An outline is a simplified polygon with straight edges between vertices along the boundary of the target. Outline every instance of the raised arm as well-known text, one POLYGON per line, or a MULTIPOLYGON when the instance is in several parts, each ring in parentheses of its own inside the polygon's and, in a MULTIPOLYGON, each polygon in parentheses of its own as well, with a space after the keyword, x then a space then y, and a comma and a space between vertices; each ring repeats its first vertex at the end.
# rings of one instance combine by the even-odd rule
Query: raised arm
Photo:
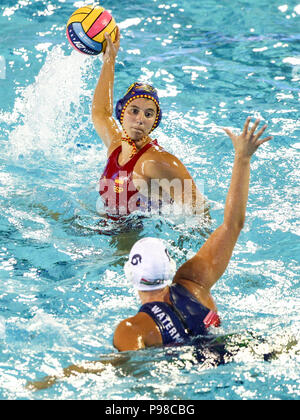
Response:
POLYGON ((107 43, 107 47, 103 57, 103 63, 100 77, 95 90, 92 105, 92 118, 96 131, 106 146, 109 147, 113 141, 118 140, 121 136, 121 134, 117 124, 113 116, 113 89, 114 83, 115 63, 120 43, 120 33, 118 28, 115 42, 113 43, 110 35, 106 34, 105 35, 107 43))
POLYGON ((259 146, 265 142, 271 140, 272 137, 267 137, 259 141, 267 126, 263 126, 255 135, 255 133, 260 121, 256 120, 251 129, 249 129, 250 118, 247 118, 243 131, 240 135, 235 135, 228 129, 223 129, 232 140, 235 151, 235 155, 231 181, 225 205, 223 224, 215 230, 195 256, 180 267, 174 279, 175 282, 183 283, 192 293, 205 300, 210 297, 210 289, 221 276, 224 272, 230 260, 233 250, 244 224, 248 197, 250 170, 250 161, 252 156, 259 146))

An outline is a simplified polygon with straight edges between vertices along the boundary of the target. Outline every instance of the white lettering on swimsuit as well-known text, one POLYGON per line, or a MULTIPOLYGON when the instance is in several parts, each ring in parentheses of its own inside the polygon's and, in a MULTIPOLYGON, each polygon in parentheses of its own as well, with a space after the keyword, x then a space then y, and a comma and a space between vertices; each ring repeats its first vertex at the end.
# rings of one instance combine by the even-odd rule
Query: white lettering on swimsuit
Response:
POLYGON ((151 311, 155 314, 156 318, 160 320, 163 327, 163 329, 167 330, 172 339, 177 342, 181 342, 184 340, 183 339, 178 332, 173 323, 169 315, 162 311, 163 310, 156 305, 154 305, 151 309, 151 311))

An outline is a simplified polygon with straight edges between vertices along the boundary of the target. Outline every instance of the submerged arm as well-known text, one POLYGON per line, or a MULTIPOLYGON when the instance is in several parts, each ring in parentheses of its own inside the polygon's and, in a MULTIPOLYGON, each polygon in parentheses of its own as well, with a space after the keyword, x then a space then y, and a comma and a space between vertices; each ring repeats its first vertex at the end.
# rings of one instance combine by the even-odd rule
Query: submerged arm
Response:
POLYGON ((80 365, 71 365, 68 367, 63 369, 63 374, 55 376, 56 375, 47 376, 40 381, 28 382, 26 387, 32 391, 36 391, 49 388, 59 381, 67 378, 81 374, 94 374, 98 375, 102 373, 106 365, 119 366, 128 361, 131 358, 127 355, 123 354, 115 354, 108 357, 98 361, 92 361, 84 362, 80 365))

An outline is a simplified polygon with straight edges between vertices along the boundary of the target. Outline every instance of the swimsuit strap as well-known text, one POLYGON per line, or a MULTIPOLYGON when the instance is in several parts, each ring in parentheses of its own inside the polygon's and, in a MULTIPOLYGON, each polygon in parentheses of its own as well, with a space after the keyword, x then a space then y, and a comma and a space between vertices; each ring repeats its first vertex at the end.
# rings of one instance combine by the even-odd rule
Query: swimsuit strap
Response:
POLYGON ((122 146, 121 145, 119 146, 115 149, 113 151, 109 156, 108 159, 108 161, 112 159, 114 159, 118 158, 119 155, 122 149, 122 146))

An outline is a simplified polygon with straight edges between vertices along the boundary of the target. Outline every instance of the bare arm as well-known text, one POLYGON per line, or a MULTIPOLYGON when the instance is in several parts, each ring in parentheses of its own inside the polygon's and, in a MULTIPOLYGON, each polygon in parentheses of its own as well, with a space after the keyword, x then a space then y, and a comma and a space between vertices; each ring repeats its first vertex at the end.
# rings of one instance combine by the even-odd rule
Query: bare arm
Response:
POLYGON ((120 138, 121 134, 117 124, 113 116, 113 88, 114 84, 115 62, 120 43, 120 33, 118 28, 115 42, 113 43, 110 36, 106 33, 105 35, 107 43, 107 47, 103 57, 103 64, 98 83, 95 90, 92 105, 92 118, 96 131, 106 146, 109 147, 113 141, 120 138))
POLYGON ((230 260, 233 250, 244 224, 248 196, 250 172, 250 159, 259 146, 273 137, 269 137, 259 140, 267 126, 264 126, 256 135, 255 132, 259 124, 259 120, 256 121, 251 129, 249 129, 250 118, 247 118, 243 131, 240 135, 235 135, 228 129, 223 129, 232 140, 235 150, 235 156, 230 187, 227 196, 224 213, 224 220, 221 226, 217 228, 194 257, 181 266, 177 272, 174 281, 187 284, 190 291, 197 295, 195 292, 198 287, 202 296, 208 296, 211 288, 224 272, 230 260))
POLYGON ((153 155, 153 159, 149 158, 144 166, 146 177, 152 181, 150 182, 157 182, 165 195, 171 197, 177 205, 185 205, 185 210, 192 209, 193 213, 202 214, 203 210, 208 214, 208 205, 205 201, 204 197, 199 190, 187 169, 179 159, 173 155, 165 151, 159 151, 160 155, 160 160, 157 159, 157 153, 153 155))

